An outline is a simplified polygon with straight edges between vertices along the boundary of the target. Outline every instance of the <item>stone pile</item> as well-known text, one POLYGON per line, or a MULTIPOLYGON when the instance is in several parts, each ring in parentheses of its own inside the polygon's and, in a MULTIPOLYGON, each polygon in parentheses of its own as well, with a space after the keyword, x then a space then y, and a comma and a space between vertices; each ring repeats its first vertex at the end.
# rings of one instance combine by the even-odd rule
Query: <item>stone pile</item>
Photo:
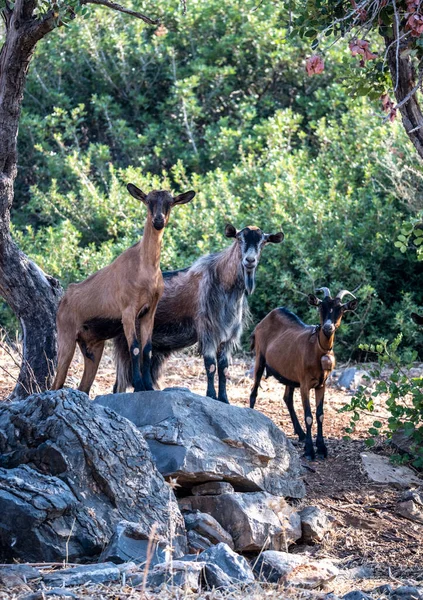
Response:
POLYGON ((68 390, 34 395, 24 401, 0 406, 0 561, 91 563, 48 571, 23 565, 5 567, 0 573, 0 581, 4 587, 28 586, 32 589, 64 589, 90 583, 111 585, 117 582, 156 589, 169 584, 192 590, 226 588, 263 581, 284 581, 290 585, 298 585, 301 578, 310 590, 336 578, 337 568, 303 555, 288 554, 289 547, 297 542, 313 544, 322 540, 332 525, 328 516, 316 507, 296 508, 288 503, 290 499, 301 500, 305 493, 300 461, 296 450, 274 423, 259 412, 223 404, 179 389, 166 391, 102 396, 92 403, 84 393, 68 390))

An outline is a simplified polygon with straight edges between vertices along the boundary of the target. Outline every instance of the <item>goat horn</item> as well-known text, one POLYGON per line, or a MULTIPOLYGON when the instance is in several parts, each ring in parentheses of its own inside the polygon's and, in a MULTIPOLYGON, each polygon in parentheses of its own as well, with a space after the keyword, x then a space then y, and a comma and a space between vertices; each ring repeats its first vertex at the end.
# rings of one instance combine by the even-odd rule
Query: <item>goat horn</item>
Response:
POLYGON ((325 287, 321 287, 316 290, 318 292, 320 291, 324 293, 324 297, 331 297, 330 291, 329 288, 325 287))
POLYGON ((336 298, 339 298, 342 302, 343 297, 348 294, 352 296, 354 299, 356 298, 353 293, 345 289, 342 289, 336 296, 336 298))

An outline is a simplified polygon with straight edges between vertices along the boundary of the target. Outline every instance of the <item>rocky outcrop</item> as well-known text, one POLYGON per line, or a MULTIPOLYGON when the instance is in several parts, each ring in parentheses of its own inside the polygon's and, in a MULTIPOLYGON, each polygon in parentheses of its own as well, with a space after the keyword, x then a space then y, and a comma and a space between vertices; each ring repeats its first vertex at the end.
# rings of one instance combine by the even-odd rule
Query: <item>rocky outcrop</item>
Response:
POLYGON ((131 421, 140 429, 147 441, 159 471, 166 477, 177 478, 180 485, 190 488, 195 485, 211 481, 223 481, 231 483, 237 491, 265 491, 277 496, 300 498, 306 494, 301 475, 301 467, 297 452, 281 430, 277 428, 271 420, 257 411, 224 404, 180 389, 170 389, 163 392, 156 391, 126 394, 114 394, 97 397, 94 403, 111 409, 131 421))
POLYGON ((128 421, 105 407, 93 404, 85 394, 70 390, 62 390, 32 396, 23 401, 0 406, 0 561, 5 562, 15 559, 32 562, 47 561, 78 560, 98 555, 110 540, 118 523, 123 520, 135 522, 146 538, 150 534, 153 524, 157 523, 157 535, 165 537, 171 532, 177 555, 182 555, 187 547, 183 520, 172 492, 157 469, 141 432, 128 421))

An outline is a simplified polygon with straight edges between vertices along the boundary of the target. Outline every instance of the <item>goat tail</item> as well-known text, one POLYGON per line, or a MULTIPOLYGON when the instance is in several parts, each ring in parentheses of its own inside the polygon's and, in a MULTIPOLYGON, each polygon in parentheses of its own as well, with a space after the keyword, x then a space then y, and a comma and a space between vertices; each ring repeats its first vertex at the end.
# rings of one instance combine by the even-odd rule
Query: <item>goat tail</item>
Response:
POLYGON ((254 330, 250 337, 250 350, 252 353, 255 349, 255 341, 256 343, 255 336, 255 332, 254 330))
POLYGON ((113 389, 113 393, 125 393, 128 387, 132 385, 132 368, 130 355, 128 349, 128 345, 125 336, 122 334, 114 338, 113 342, 114 348, 114 355, 116 370, 116 380, 113 389))

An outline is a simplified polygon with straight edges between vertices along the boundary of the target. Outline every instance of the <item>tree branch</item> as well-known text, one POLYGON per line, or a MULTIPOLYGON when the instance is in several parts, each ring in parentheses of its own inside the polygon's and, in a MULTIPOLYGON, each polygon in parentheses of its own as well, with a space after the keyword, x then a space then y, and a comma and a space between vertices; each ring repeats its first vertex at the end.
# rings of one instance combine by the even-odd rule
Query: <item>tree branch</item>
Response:
POLYGON ((117 3, 110 0, 82 0, 81 4, 92 4, 104 6, 117 11, 133 16, 142 20, 148 24, 155 25, 159 23, 159 20, 154 20, 141 13, 127 8, 117 3))

